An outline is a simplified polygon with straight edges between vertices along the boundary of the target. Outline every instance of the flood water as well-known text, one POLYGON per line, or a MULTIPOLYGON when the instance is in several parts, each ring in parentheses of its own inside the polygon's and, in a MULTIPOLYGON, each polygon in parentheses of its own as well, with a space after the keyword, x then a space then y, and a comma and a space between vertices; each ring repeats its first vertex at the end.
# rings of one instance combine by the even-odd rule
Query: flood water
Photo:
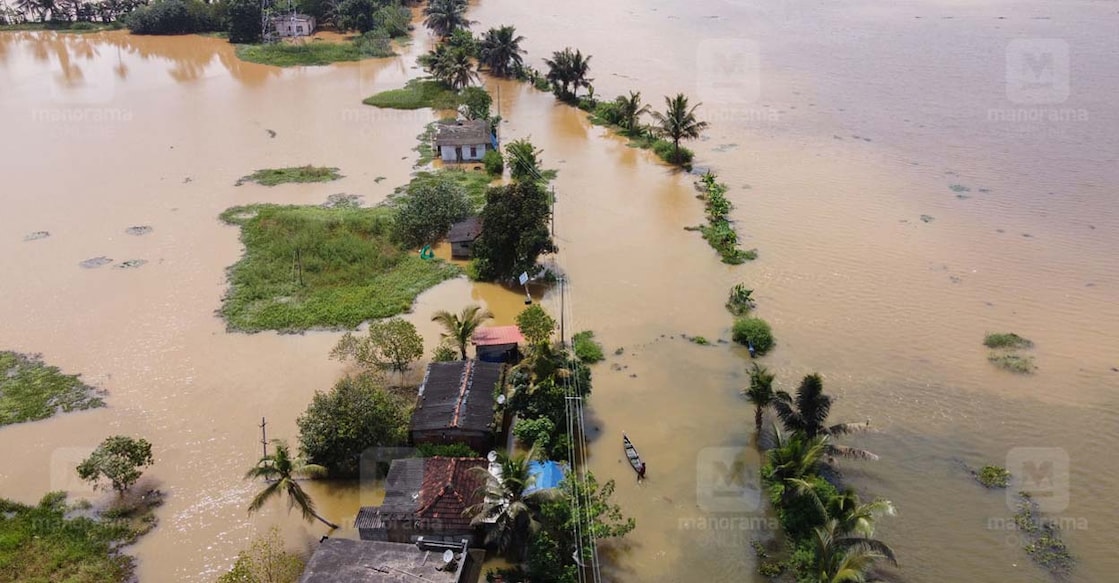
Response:
MULTIPOLYGON (((1114 207, 1119 179, 1119 132, 1116 12, 1108 2, 853 2, 629 1, 547 4, 484 0, 470 9, 478 27, 515 23, 532 61, 567 45, 589 53, 597 96, 640 90, 648 102, 679 90, 700 99, 711 128, 690 148, 729 185, 739 232, 761 258, 740 267, 725 266, 697 234, 683 230, 704 220, 689 178, 586 122, 585 115, 523 85, 485 81, 500 101, 503 140, 530 137, 556 170, 558 262, 568 274, 565 317, 568 332, 592 327, 611 357, 598 366, 587 414, 592 472, 618 483, 617 499, 639 525, 623 544, 603 549, 608 581, 750 581, 756 563, 748 541, 774 534, 763 508, 736 522, 702 504, 697 470, 711 457, 740 449, 754 465, 752 411, 739 395, 749 357, 726 344, 695 346, 680 334, 729 339, 725 295, 737 281, 756 289, 758 314, 772 323, 779 345, 764 361, 788 391, 807 372, 823 373, 837 420, 869 420, 878 431, 846 441, 873 450, 880 462, 841 462, 847 481, 864 495, 891 498, 900 512, 879 527, 910 581, 1046 581, 1002 521, 1012 515, 1002 494, 975 486, 961 465, 1002 464, 1028 447, 1037 461, 1069 459, 1068 505, 1052 511, 1077 562, 1072 581, 1109 581, 1119 569, 1111 547, 1119 532, 1110 495, 1119 487, 1119 463, 1105 448, 1119 439, 1119 216, 1114 207), (1021 105, 1007 86, 1007 50, 1015 38, 1064 41, 1070 59, 1067 100, 1021 105), (984 333, 1007 330, 1034 339, 1038 373, 1020 377, 993 368, 981 343, 984 333), (742 93, 728 102, 699 64, 714 55, 744 59, 741 80, 716 78, 742 93), (620 450, 623 429, 648 459, 650 479, 638 486, 620 450)), ((274 508, 251 518, 244 513, 256 485, 239 479, 259 454, 260 418, 267 417, 269 436, 296 438, 295 420, 315 391, 327 389, 346 369, 326 356, 339 333, 229 335, 215 313, 225 288, 225 269, 241 255, 236 231, 215 218, 225 207, 255 202, 318 203, 337 192, 360 194, 372 205, 409 179, 415 139, 432 112, 377 111, 359 100, 421 74, 412 63, 429 41, 422 32, 401 58, 289 70, 240 63, 224 41, 199 37, 147 38, 118 34, 0 33, 0 171, 4 177, 0 245, 0 348, 34 353, 108 391, 108 408, 0 429, 0 494, 30 503, 52 488, 88 495, 69 470, 109 433, 141 434, 153 442, 158 461, 145 480, 169 494, 157 528, 133 547, 143 581, 211 581, 256 532, 280 524, 292 544, 310 545, 324 530, 274 508), (305 164, 338 166, 347 177, 335 183, 271 187, 232 184, 255 169, 305 164), (96 270, 79 262, 101 255, 116 261, 96 270), (129 258, 148 260, 138 269, 115 268, 129 258), (137 224, 153 226, 144 237, 124 233, 137 224), (52 235, 24 242, 36 230, 52 235)), ((411 318, 434 347, 433 311, 483 301, 506 323, 523 307, 519 295, 457 279, 420 296, 411 318)), ((311 491, 328 518, 347 523, 360 504, 356 487, 314 484, 311 491)), ((540 301, 559 314, 559 297, 552 292, 540 301)))

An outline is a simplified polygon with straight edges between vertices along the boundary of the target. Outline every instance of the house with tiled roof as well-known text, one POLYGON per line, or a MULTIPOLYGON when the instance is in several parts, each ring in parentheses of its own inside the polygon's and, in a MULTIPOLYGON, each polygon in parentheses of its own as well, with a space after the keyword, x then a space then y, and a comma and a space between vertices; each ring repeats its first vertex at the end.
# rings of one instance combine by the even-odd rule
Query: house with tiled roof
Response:
POLYGON ((473 543, 477 530, 463 513, 480 501, 479 488, 484 485, 490 463, 481 458, 462 458, 432 457, 393 460, 386 479, 384 502, 379 506, 361 507, 354 524, 362 540, 398 542, 414 542, 421 536, 424 540, 457 541, 465 539, 473 543))
POLYGON ((495 389, 503 382, 504 366, 499 363, 491 363, 471 360, 431 363, 427 369, 419 390, 410 425, 410 436, 414 444, 466 444, 479 453, 489 451, 492 444, 495 422, 495 389))
POLYGON ((517 324, 507 326, 495 326, 479 327, 472 336, 472 341, 476 348, 477 359, 487 362, 510 363, 516 363, 520 361, 521 357, 518 346, 526 341, 517 324))

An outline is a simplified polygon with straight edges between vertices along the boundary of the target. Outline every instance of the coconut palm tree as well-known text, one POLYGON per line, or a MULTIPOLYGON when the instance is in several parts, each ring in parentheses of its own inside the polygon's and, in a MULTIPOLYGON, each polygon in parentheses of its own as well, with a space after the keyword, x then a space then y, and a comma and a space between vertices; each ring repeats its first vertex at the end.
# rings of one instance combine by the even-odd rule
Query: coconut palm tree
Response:
POLYGON ((520 43, 525 40, 523 36, 516 35, 515 27, 506 25, 488 30, 480 43, 479 61, 481 65, 489 69, 492 74, 501 77, 508 77, 520 68, 523 64, 522 54, 526 52, 520 47, 520 43))
POLYGON ((896 516, 896 509, 891 501, 883 498, 878 498, 870 502, 862 503, 858 495, 852 489, 848 488, 829 499, 824 506, 828 516, 838 522, 837 530, 843 534, 870 537, 874 536, 875 525, 882 516, 896 516))
POLYGON ((770 406, 775 396, 773 385, 775 375, 755 362, 750 371, 750 386, 743 392, 748 401, 755 406, 755 415, 756 433, 761 434, 764 409, 770 406))
POLYGON ((871 569, 878 560, 886 559, 897 566, 896 558, 892 549, 881 541, 865 537, 852 537, 842 531, 839 522, 831 518, 823 526, 815 528, 813 540, 816 548, 816 560, 813 566, 812 580, 821 583, 866 583, 871 569))
POLYGON ((506 553, 518 559, 523 558, 525 546, 531 535, 540 528, 539 513, 540 505, 554 495, 549 490, 539 490, 526 494, 533 484, 534 478, 530 472, 530 462, 538 455, 535 446, 530 452, 510 457, 502 452, 498 454, 501 467, 500 479, 493 475, 484 466, 470 469, 485 479, 476 494, 482 501, 466 509, 466 515, 472 517, 472 524, 477 525, 493 520, 493 526, 487 534, 487 544, 494 544, 500 553, 506 553))
POLYGON ((322 466, 307 463, 301 458, 292 458, 287 443, 280 440, 273 440, 274 452, 261 458, 256 465, 246 473, 245 479, 263 478, 269 482, 268 486, 254 497, 249 507, 249 513, 257 512, 266 502, 275 497, 287 495, 289 511, 297 506, 305 520, 317 519, 334 530, 339 526, 330 522, 316 512, 313 501, 299 485, 297 477, 322 477, 326 475, 326 469, 322 466))
POLYGON ((569 47, 561 51, 554 52, 552 59, 545 59, 545 63, 549 68, 546 78, 557 88, 557 94, 562 97, 575 97, 580 87, 589 87, 593 79, 588 78, 590 54, 584 57, 578 49, 574 50, 569 47))
POLYGON ((674 97, 665 96, 666 109, 664 113, 655 111, 651 113, 658 123, 661 133, 672 140, 674 147, 673 160, 679 160, 679 142, 683 139, 694 139, 699 137, 701 133, 708 126, 707 122, 699 121, 694 112, 701 104, 697 104, 689 107, 689 99, 683 94, 678 94, 674 97))
POLYGON ((767 464, 763 467, 762 476, 770 487, 772 492, 786 499, 795 494, 804 493, 812 487, 807 480, 816 473, 827 451, 829 437, 823 435, 810 438, 800 433, 788 434, 774 426, 774 446, 766 452, 767 464))
POLYGON ((466 18, 467 0, 431 0, 424 10, 424 24, 438 36, 444 38, 450 36, 455 30, 469 28, 471 22, 466 18))
MULTIPOLYGON (((817 374, 806 375, 796 392, 795 398, 784 391, 776 391, 772 406, 785 429, 790 432, 803 432, 808 438, 821 435, 836 436, 869 429, 869 421, 864 423, 845 423, 826 425, 833 398, 823 393, 822 378, 817 374)), ((833 444, 829 444, 828 454, 864 459, 877 460, 877 455, 865 450, 833 444)))
POLYGON ((476 331, 484 322, 493 318, 493 314, 477 305, 470 305, 463 308, 460 314, 456 315, 444 310, 435 313, 432 318, 432 322, 438 322, 445 328, 441 336, 453 342, 459 349, 463 360, 467 359, 467 346, 476 331))
POLYGON ((640 129, 641 125, 640 118, 651 111, 650 105, 641 103, 641 93, 630 91, 628 97, 619 95, 615 101, 618 107, 618 125, 624 129, 632 132, 640 129))

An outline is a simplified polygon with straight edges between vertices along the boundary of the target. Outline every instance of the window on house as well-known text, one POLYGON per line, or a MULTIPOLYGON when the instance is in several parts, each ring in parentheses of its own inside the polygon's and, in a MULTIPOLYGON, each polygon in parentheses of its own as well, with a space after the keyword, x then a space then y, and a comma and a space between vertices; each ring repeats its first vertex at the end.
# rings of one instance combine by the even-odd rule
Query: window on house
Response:
POLYGON ((471 146, 470 149, 470 155, 473 159, 477 157, 477 147, 475 146, 471 146))
POLYGON ((297 26, 296 30, 297 34, 303 34, 303 26, 299 25, 301 26, 297 26))

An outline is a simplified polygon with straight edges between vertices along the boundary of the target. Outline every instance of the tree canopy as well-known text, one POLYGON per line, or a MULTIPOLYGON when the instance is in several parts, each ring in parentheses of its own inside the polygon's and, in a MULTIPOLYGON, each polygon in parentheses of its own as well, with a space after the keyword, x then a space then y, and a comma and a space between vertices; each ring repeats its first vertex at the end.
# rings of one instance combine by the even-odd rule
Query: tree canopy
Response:
POLYGON ((521 272, 527 272, 531 275, 538 272, 537 259, 542 254, 557 251, 549 230, 551 213, 548 195, 543 186, 535 181, 523 181, 488 189, 486 196, 486 204, 481 215, 484 227, 473 248, 476 272, 480 279, 491 281, 516 278, 521 272))
POLYGON ((77 466, 77 471, 80 478, 93 484, 95 488, 101 484, 101 480, 109 480, 112 489, 122 496, 142 476, 142 469, 154 463, 150 443, 145 439, 118 435, 107 438, 96 448, 92 454, 77 466))
POLYGON ((465 189, 450 179, 441 178, 431 181, 418 181, 409 187, 405 194, 393 200, 396 210, 393 221, 393 234, 395 239, 406 247, 417 248, 427 244, 432 244, 442 239, 453 224, 465 218, 470 214, 471 208, 465 189))
POLYGON ((348 332, 342 337, 331 353, 332 357, 342 360, 350 360, 361 366, 366 372, 393 371, 400 373, 401 386, 403 384, 404 376, 411 364, 423 356, 423 340, 412 323, 398 317, 374 321, 369 324, 367 335, 360 338, 348 332))
POLYGON ((398 445, 406 441, 410 410, 408 405, 399 398, 385 391, 376 379, 368 375, 344 377, 328 392, 316 392, 309 407, 297 420, 301 450, 310 462, 324 466, 332 477, 356 477, 359 472, 361 455, 367 448, 398 445))

